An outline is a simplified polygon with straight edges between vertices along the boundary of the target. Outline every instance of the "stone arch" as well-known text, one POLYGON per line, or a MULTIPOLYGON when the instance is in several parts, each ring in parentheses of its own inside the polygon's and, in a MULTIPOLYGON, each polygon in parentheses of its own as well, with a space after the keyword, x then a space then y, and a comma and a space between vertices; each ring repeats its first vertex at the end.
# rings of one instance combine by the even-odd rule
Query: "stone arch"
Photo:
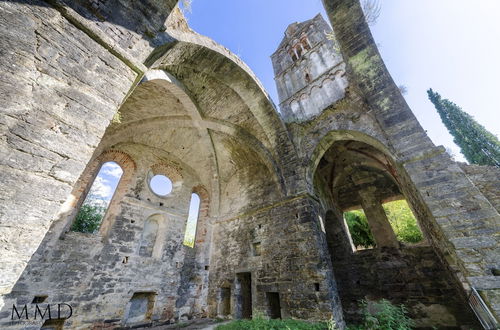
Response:
MULTIPOLYGON (((331 198, 337 201, 342 212, 360 207, 371 214, 368 222, 375 239, 380 246, 388 246, 397 247, 398 245, 394 232, 381 205, 387 202, 402 199, 406 199, 416 219, 424 238, 429 239, 433 230, 433 225, 429 219, 429 212, 421 198, 416 192, 416 188, 408 176, 405 170, 397 161, 395 157, 382 142, 364 133, 347 131, 333 131, 326 134, 312 155, 321 155, 319 159, 323 161, 321 170, 324 176, 326 169, 325 164, 329 162, 325 157, 327 151, 329 152, 328 159, 341 159, 333 161, 328 178, 328 191, 331 191, 331 198), (346 151, 352 154, 353 152, 359 155, 354 158, 352 163, 337 165, 346 156, 346 151), (350 182, 351 187, 364 187, 363 189, 353 188, 345 192, 338 187, 345 187, 346 182, 350 182), (342 200, 352 203, 357 202, 357 204, 344 204, 342 200)), ((312 173, 314 177, 318 169, 318 164, 313 164, 314 168, 312 173)), ((318 161, 313 156, 312 161, 318 161)))
MULTIPOLYGON (((268 148, 279 168, 284 172, 282 177, 287 177, 287 171, 292 171, 288 168, 283 166, 282 161, 290 156, 288 150, 295 149, 287 133, 285 126, 272 102, 260 83, 246 65, 232 53, 205 37, 193 34, 182 33, 173 37, 178 37, 179 41, 169 47, 164 48, 149 59, 152 68, 167 70, 184 84, 191 78, 195 76, 201 78, 208 77, 213 80, 219 85, 229 89, 246 105, 248 113, 244 115, 255 119, 255 126, 264 132, 265 136, 260 139, 262 144, 268 148), (235 72, 229 76, 227 72, 235 72)), ((200 90, 203 86, 190 87, 190 93, 194 96, 201 95, 207 91, 200 90)))
POLYGON ((352 140, 366 143, 381 151, 394 163, 396 162, 396 158, 387 146, 376 138, 362 132, 347 130, 331 130, 322 137, 312 153, 310 157, 310 162, 307 171, 307 176, 311 183, 312 182, 313 176, 320 161, 326 152, 334 142, 342 140, 352 140))

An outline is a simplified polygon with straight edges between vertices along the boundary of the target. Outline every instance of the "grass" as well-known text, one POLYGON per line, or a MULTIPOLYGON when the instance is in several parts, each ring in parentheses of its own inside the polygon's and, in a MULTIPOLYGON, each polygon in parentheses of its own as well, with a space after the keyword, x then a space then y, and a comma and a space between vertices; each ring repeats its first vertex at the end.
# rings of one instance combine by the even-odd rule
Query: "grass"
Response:
POLYGON ((276 319, 268 320, 261 318, 257 318, 252 320, 240 320, 234 321, 228 324, 220 325, 215 329, 220 330, 277 330, 281 329, 292 330, 328 330, 328 325, 326 322, 322 323, 313 323, 309 322, 290 319, 286 319, 282 320, 276 319))

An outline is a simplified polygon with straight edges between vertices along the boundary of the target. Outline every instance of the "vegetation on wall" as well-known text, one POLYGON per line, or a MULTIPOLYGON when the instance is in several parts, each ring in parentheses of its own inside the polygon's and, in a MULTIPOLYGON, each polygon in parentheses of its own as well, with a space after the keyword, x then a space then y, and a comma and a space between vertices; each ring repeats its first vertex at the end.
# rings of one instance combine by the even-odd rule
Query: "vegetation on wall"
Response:
POLYGON ((440 94, 430 89, 427 91, 429 99, 434 105, 447 129, 453 137, 455 143, 460 147, 461 152, 469 163, 480 165, 488 165, 500 167, 500 143, 497 137, 488 131, 471 116, 465 112, 458 106, 454 103, 446 99, 441 98, 440 94))
POLYGON ((373 329, 394 330, 408 330, 412 329, 413 323, 412 319, 408 315, 408 313, 404 305, 394 305, 387 300, 383 299, 377 302, 372 302, 362 301, 360 305, 363 315, 363 320, 361 324, 347 326, 348 330, 369 330, 373 329))
MULTIPOLYGON (((411 210, 405 200, 400 200, 398 201, 390 202, 383 205, 385 211, 392 228, 398 240, 407 243, 415 243, 419 242, 423 239, 423 235, 411 210)), ((370 230, 366 216, 362 210, 344 212, 344 217, 348 226, 354 246, 358 247, 369 248, 375 246, 375 242, 370 230)))
POLYGON ((345 212, 344 215, 354 246, 359 247, 367 248, 375 246, 375 242, 371 232, 368 224, 367 219, 363 211, 359 210, 354 210, 356 211, 345 212))

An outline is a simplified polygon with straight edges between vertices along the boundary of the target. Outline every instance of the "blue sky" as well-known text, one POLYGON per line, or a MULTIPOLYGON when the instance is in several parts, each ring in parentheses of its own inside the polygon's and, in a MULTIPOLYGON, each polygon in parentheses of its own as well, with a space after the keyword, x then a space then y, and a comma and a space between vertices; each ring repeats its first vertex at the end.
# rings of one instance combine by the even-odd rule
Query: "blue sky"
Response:
POLYGON ((86 202, 93 200, 97 200, 106 207, 109 203, 115 191, 119 181, 123 173, 123 171, 117 163, 113 162, 105 162, 101 167, 96 177, 86 198, 86 202))
MULTIPOLYGON (((500 86, 497 80, 500 76, 500 0, 461 1, 453 0, 381 0, 381 14, 372 31, 386 65, 398 85, 404 85, 409 89, 405 98, 434 143, 450 148, 455 154, 458 161, 463 159, 431 103, 427 100, 426 91, 430 87, 460 106, 494 134, 500 135, 498 97, 500 86)), ((277 105, 278 101, 270 58, 280 41, 287 26, 292 22, 308 20, 320 12, 326 18, 321 0, 192 0, 192 12, 187 14, 189 25, 197 32, 208 36, 231 50, 246 62, 262 82, 277 105)))

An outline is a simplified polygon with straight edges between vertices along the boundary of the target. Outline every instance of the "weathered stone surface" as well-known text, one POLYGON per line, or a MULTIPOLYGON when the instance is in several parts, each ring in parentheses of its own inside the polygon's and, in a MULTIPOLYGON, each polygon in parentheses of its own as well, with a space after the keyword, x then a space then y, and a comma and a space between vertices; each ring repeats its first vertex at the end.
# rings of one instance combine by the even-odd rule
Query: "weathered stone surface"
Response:
POLYGON ((0 294, 8 293, 25 265, 35 251, 52 221, 71 191, 72 186, 84 168, 110 120, 127 93, 136 75, 133 71, 83 31, 66 20, 55 8, 43 1, 14 1, 1 3, 0 21, 2 52, 1 70, 2 92, 0 98, 3 116, 1 122, 2 184, 4 188, 0 194, 0 239, 3 243, 2 261, 0 281, 0 294))
POLYGON ((495 315, 499 315, 498 174, 496 169, 458 165, 428 139, 386 71, 355 0, 325 0, 339 43, 325 37, 326 23, 319 15, 308 22, 291 24, 273 59, 283 117, 276 110, 261 85, 244 63, 222 46, 190 30, 177 8, 170 14, 176 1, 24 1, 0 2, 0 76, 1 128, 0 223, 0 328, 23 328, 23 323, 9 323, 12 304, 30 304, 35 296, 48 296, 46 304, 69 303, 75 314, 64 322, 65 327, 79 329, 164 324, 199 317, 249 317, 260 311, 266 315, 307 319, 335 319, 340 327, 357 317, 357 300, 385 298, 408 305, 421 326, 476 326, 465 299, 471 285, 478 288, 495 315), (116 161, 124 172, 98 233, 88 235, 69 230, 102 163, 116 161), (405 246, 393 240, 379 204, 385 200, 407 199, 427 240, 420 246, 405 246), (347 209, 364 206, 380 226, 379 248, 354 253, 342 214, 347 209), (194 249, 182 245, 191 194, 199 194, 201 202, 194 249), (170 177, 174 190, 164 198, 152 193, 148 182, 156 173, 170 177), (300 54, 288 52, 301 43, 300 54), (362 190, 371 192, 371 199, 363 198, 362 190))

